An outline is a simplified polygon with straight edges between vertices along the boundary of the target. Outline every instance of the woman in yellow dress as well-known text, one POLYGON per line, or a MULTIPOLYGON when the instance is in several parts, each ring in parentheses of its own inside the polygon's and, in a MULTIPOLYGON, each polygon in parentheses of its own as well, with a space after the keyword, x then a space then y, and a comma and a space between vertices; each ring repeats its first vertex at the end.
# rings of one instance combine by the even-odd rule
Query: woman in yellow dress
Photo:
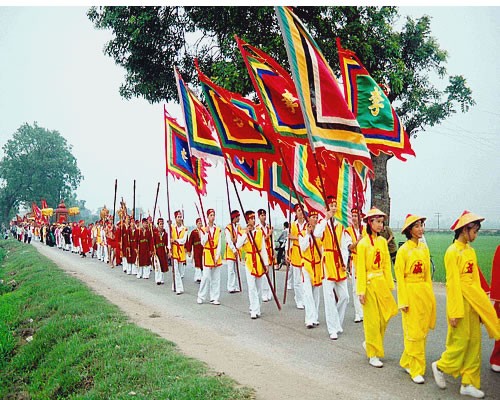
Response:
POLYGON ((401 367, 407 371, 414 382, 420 384, 424 383, 424 377, 426 366, 425 349, 427 335, 430 329, 434 329, 436 320, 436 302, 432 287, 430 254, 427 245, 421 241, 424 233, 424 222, 427 218, 408 214, 403 226, 402 232, 408 240, 398 250, 395 263, 395 271, 397 282, 398 307, 402 312, 402 322, 404 341, 404 350, 400 360, 401 367))
POLYGON ((398 313, 397 305, 391 292, 394 288, 390 256, 386 239, 378 235, 384 225, 386 214, 376 208, 372 208, 364 219, 367 224, 367 235, 360 240, 357 246, 357 285, 356 290, 363 308, 364 317, 363 322, 365 337, 364 345, 370 365, 379 368, 384 366, 380 358, 384 356, 383 340, 388 321, 398 313))
POLYGON ((500 323, 492 304, 481 286, 476 254, 474 250, 470 245, 477 237, 483 218, 469 211, 464 211, 451 227, 455 234, 454 243, 446 250, 445 257, 448 331, 445 350, 442 354, 440 359, 432 363, 432 369, 436 383, 441 389, 446 389, 444 374, 449 374, 455 377, 461 376, 461 383, 460 394, 478 398, 484 398, 484 392, 480 390, 481 352, 481 322, 483 323, 490 337, 496 340, 500 339, 500 323))

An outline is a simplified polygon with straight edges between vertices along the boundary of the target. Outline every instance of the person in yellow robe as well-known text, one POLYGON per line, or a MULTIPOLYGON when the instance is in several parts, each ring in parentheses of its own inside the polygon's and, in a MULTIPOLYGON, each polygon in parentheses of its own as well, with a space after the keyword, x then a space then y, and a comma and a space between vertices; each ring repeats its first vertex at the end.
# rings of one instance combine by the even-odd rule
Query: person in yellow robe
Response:
POLYGON ((320 290, 324 276, 323 266, 321 261, 322 257, 322 244, 321 239, 314 236, 314 231, 318 221, 318 211, 312 209, 309 213, 309 220, 304 231, 302 231, 299 237, 299 242, 303 263, 302 274, 303 272, 303 289, 305 312, 305 324, 308 329, 314 328, 319 325, 319 314, 320 290))
POLYGON ((446 389, 445 373, 456 377, 461 376, 461 383, 460 394, 478 398, 484 398, 484 392, 480 390, 481 356, 481 330, 480 323, 483 323, 490 337, 496 340, 500 339, 500 323, 493 306, 481 286, 476 254, 470 244, 477 238, 479 229, 484 218, 465 210, 450 228, 455 232, 455 238, 453 244, 449 246, 445 254, 444 260, 446 272, 446 283, 448 331, 446 341, 446 348, 440 359, 432 363, 432 370, 437 385, 442 389, 446 389))
POLYGON ((303 206, 298 202, 294 207, 294 211, 296 215, 296 220, 291 223, 290 231, 288 239, 290 242, 288 259, 292 268, 291 272, 293 276, 294 299, 296 304, 297 309, 304 309, 304 301, 302 271, 302 256, 299 243, 299 237, 306 227, 306 220, 304 216, 304 211, 303 206))
POLYGON ((400 360, 400 366, 409 373, 413 381, 418 384, 423 384, 426 365, 425 351, 427 335, 430 329, 434 329, 436 320, 436 302, 432 286, 430 255, 427 245, 421 241, 424 233, 424 222, 427 218, 408 214, 403 226, 402 232, 408 240, 400 247, 397 253, 395 263, 395 271, 397 282, 397 290, 398 306, 402 313, 402 319, 404 350, 400 360))
POLYGON ((376 208, 371 208, 364 219, 367 224, 367 235, 360 240, 357 246, 357 285, 356 290, 363 308, 364 317, 363 322, 365 338, 364 346, 370 365, 379 368, 384 366, 380 358, 384 356, 384 350, 383 341, 387 325, 390 319, 398 313, 397 305, 391 292, 394 288, 390 256, 386 239, 378 235, 383 227, 386 214, 376 208))
POLYGON ((248 289, 249 303, 249 307, 251 319, 258 319, 261 315, 262 293, 262 285, 263 279, 268 279, 265 275, 269 268, 271 263, 268 257, 268 253, 266 248, 264 235, 262 230, 256 228, 255 219, 255 213, 248 209, 245 213, 245 219, 248 225, 239 236, 236 244, 236 248, 245 252, 245 267, 248 289))

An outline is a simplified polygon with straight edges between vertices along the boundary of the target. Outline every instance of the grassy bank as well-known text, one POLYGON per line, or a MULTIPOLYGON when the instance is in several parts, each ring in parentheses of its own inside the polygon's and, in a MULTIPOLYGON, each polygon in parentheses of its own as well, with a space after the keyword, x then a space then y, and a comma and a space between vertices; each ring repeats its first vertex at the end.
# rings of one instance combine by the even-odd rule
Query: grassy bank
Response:
POLYGON ((250 389, 238 387, 235 382, 224 376, 219 376, 200 362, 181 355, 174 344, 163 339, 149 331, 131 324, 119 309, 91 291, 76 279, 68 276, 32 247, 11 239, 0 243, 0 342, 0 399, 59 399, 64 398, 91 399, 249 399, 254 397, 250 389))

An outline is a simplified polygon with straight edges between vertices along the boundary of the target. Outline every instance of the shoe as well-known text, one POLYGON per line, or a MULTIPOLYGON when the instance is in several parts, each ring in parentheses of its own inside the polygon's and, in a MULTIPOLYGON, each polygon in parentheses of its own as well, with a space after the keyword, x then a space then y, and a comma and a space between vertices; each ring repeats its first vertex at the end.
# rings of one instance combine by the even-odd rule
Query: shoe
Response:
POLYGON ((369 364, 374 367, 379 368, 383 367, 383 364, 378 357, 371 357, 369 360, 369 364))
POLYGON ((232 294, 237 292, 234 290, 230 290, 229 293, 232 294))
POLYGON ((221 303, 219 301, 215 300, 210 302, 214 305, 220 305, 221 303))
POLYGON ((156 282, 157 285, 161 285, 161 282, 156 282))
POLYGON ((251 319, 257 319, 257 314, 255 313, 251 313, 251 319))
POLYGON ((436 361, 431 364, 432 370, 436 384, 439 388, 444 389, 446 388, 446 382, 444 377, 444 373, 438 369, 437 365, 437 361, 436 361))
POLYGON ((267 298, 266 298, 261 300, 264 302, 268 302, 271 300, 267 298))
POLYGON ((413 382, 419 384, 423 384, 425 382, 424 378, 420 375, 418 375, 412 378, 413 382))
POLYGON ((359 323, 363 321, 363 318, 358 316, 356 316, 354 320, 355 323, 359 323))
POLYGON ((305 309, 304 305, 297 305, 297 309, 301 309, 301 310, 305 309))
POLYGON ((306 324, 306 328, 309 329, 315 328, 314 327, 314 325, 312 324, 306 324))
POLYGON ((492 371, 496 372, 500 372, 500 365, 492 364, 491 363, 491 367, 492 371))
POLYGON ((476 388, 472 385, 468 384, 470 385, 461 385, 460 392, 461 395, 466 395, 475 398, 484 398, 484 392, 476 388))
POLYGON ((182 292, 176 292, 176 295, 180 295, 184 293, 182 292))
POLYGON ((338 335, 335 333, 334 333, 329 336, 331 340, 336 340, 338 339, 338 335))
POLYGON ((197 300, 197 304, 202 304, 203 302, 203 300, 202 299, 198 297, 197 300))

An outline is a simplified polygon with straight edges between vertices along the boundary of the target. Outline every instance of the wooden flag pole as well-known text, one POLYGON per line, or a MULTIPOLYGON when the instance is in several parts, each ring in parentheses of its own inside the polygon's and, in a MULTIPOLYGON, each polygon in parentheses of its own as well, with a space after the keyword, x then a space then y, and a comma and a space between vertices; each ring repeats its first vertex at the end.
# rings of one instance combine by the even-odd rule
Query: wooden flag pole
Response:
POLYGON ((268 208, 268 212, 269 228, 271 232, 271 258, 272 274, 274 287, 276 287, 276 279, 275 264, 274 243, 274 234, 271 217, 270 212, 270 207, 269 196, 268 198, 267 204, 268 208))
POLYGON ((136 204, 135 202, 136 196, 135 197, 136 192, 136 181, 134 178, 133 185, 133 203, 132 216, 134 219, 135 221, 135 210, 136 204))
POLYGON ((113 217, 112 221, 113 225, 115 220, 116 204, 117 186, 117 179, 115 179, 114 192, 114 200, 113 213, 113 217))
POLYGON ((291 213, 292 215, 291 205, 292 193, 290 192, 289 200, 288 221, 288 225, 287 244, 286 253, 284 254, 286 265, 285 281, 284 288, 283 304, 286 304, 287 290, 289 270, 290 270, 290 263, 287 258, 288 258, 290 247, 290 241, 288 238, 289 235, 291 230, 291 213))
MULTIPOLYGON (((238 233, 236 230, 236 226, 233 225, 231 214, 231 206, 229 190, 228 180, 227 176, 228 172, 226 168, 225 173, 226 192, 227 194, 228 204, 230 220, 231 228, 231 238, 233 242, 234 245, 236 245, 236 240, 234 239, 238 237, 238 233)), ((235 268, 237 273, 239 292, 242 292, 242 288, 241 281, 239 266, 239 253, 238 248, 235 253, 235 268)))

